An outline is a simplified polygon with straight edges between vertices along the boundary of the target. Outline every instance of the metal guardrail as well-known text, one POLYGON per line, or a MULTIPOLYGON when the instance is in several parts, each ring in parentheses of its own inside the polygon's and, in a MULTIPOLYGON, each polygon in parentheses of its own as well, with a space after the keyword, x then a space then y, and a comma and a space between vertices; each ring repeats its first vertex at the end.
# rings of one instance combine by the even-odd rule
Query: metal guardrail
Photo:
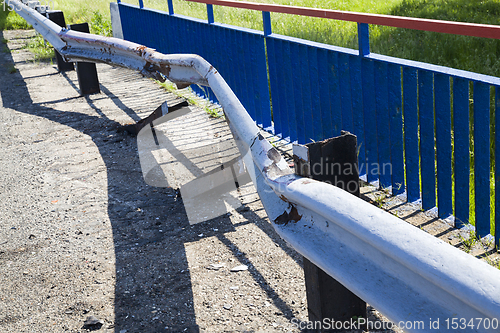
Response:
MULTIPOLYGON (((354 196, 331 185, 295 175, 277 150, 259 134, 259 129, 217 70, 201 57, 194 55, 164 55, 144 46, 114 38, 102 37, 63 29, 24 5, 18 13, 49 41, 67 60, 81 60, 107 63, 134 69, 148 76, 160 78, 160 73, 173 82, 184 84, 194 83, 209 86, 217 96, 249 172, 275 230, 300 253, 397 324, 409 332, 498 332, 498 326, 492 328, 491 323, 500 320, 500 271, 354 196), (458 321, 474 324, 463 329, 454 324, 458 321), (488 329, 484 324, 487 320, 491 324, 488 329)), ((10 0, 9 3, 20 5, 18 0, 10 0)))

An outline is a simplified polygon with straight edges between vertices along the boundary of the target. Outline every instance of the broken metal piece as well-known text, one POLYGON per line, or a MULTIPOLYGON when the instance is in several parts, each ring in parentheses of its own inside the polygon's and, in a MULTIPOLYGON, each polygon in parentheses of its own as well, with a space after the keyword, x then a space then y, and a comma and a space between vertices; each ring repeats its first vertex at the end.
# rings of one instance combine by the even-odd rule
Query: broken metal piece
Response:
POLYGON ((187 101, 183 101, 179 103, 172 106, 168 106, 167 102, 165 102, 161 105, 153 112, 146 118, 142 119, 135 124, 125 125, 121 129, 133 135, 137 135, 140 131, 143 128, 147 125, 152 123, 155 120, 167 114, 181 109, 189 105, 187 101))

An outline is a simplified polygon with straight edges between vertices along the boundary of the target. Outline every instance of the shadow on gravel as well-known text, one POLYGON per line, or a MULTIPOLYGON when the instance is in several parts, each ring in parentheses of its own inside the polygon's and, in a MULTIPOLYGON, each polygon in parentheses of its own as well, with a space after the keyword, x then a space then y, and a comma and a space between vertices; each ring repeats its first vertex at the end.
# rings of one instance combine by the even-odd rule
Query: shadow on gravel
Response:
MULTIPOLYGON (((90 97, 83 97, 94 111, 95 115, 59 110, 34 103, 30 96, 26 83, 18 71, 9 74, 6 68, 0 68, 1 76, 8 75, 10 84, 0 79, 0 88, 4 105, 20 112, 41 117, 70 127, 90 137, 98 149, 106 167, 108 200, 108 213, 112 228, 116 259, 115 317, 114 332, 120 332, 197 332, 201 329, 197 326, 193 300, 192 284, 184 244, 201 239, 197 235, 202 234, 206 237, 216 237, 235 254, 242 264, 249 264, 250 260, 238 250, 237 246, 223 234, 236 230, 227 216, 190 227, 182 201, 174 189, 147 187, 137 166, 131 170, 130 165, 140 166, 136 138, 119 131, 120 124, 107 116, 105 111, 99 109, 90 97), (216 225, 218 232, 212 230, 216 225)), ((259 271, 254 268, 249 271, 253 279, 274 302, 287 319, 293 318, 292 310, 270 285, 259 271)), ((127 106, 121 101, 105 86, 101 85, 104 98, 109 98, 122 110, 136 120, 141 119, 133 111, 133 106, 127 106)), ((278 243, 290 255, 290 250, 281 240, 277 240, 270 225, 259 222, 259 227, 278 243)), ((240 213, 250 221, 260 219, 253 211, 244 209, 240 213)), ((44 105, 56 104, 65 100, 44 101, 44 105)), ((62 74, 77 91, 77 86, 67 75, 62 74)), ((146 94, 140 103, 150 103, 146 94)), ((123 89, 128 89, 127 82, 123 82, 123 89)), ((150 105, 151 112, 159 105, 150 105)), ((7 58, 14 64, 10 53, 7 58)), ((0 40, 4 37, 0 31, 0 40)))

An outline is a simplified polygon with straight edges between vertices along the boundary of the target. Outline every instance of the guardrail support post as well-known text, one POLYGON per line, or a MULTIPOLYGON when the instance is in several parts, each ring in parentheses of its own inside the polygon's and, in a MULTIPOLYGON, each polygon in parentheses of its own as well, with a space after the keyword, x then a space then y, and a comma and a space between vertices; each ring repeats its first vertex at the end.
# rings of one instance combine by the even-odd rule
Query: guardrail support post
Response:
MULTIPOLYGON (((50 10, 46 12, 46 17, 50 20, 62 27, 66 27, 66 25, 64 15, 62 11, 56 10, 50 10)), ((75 69, 73 63, 64 61, 64 60, 58 51, 54 49, 56 58, 57 67, 59 72, 70 71, 75 69)))
MULTIPOLYGON (((76 62, 76 68, 80 90, 81 95, 87 95, 100 92, 100 90, 97 72, 96 65, 95 63, 85 62, 76 62)), ((82 23, 70 25, 70 29, 75 31, 88 33, 90 32, 88 23, 82 23)))
MULTIPOLYGON (((354 195, 359 196, 359 177, 357 165, 357 139, 352 133, 342 131, 342 136, 319 142, 311 143, 304 146, 300 145, 294 145, 294 158, 295 172, 299 175, 330 183, 345 190, 354 195)), ((350 321, 354 317, 361 317, 366 318, 366 303, 357 296, 304 257, 303 260, 308 308, 309 321, 318 321, 323 322, 324 319, 339 321, 350 321)))

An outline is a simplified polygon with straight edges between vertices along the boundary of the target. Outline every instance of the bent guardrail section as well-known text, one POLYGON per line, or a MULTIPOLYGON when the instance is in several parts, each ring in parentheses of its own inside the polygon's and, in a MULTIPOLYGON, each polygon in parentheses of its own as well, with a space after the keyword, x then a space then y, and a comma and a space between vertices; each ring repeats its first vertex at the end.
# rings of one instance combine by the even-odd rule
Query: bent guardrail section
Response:
POLYGON ((160 73, 170 80, 182 84, 195 83, 210 86, 223 108, 229 125, 268 215, 276 231, 300 253, 396 323, 418 323, 406 328, 407 332, 431 332, 491 332, 499 330, 473 321, 478 318, 487 319, 490 323, 500 318, 500 271, 348 193, 331 185, 295 175, 278 151, 260 135, 259 129, 216 69, 201 57, 194 55, 165 55, 143 46, 121 40, 68 31, 55 25, 34 11, 24 6, 19 14, 35 27, 67 60, 81 60, 107 63, 135 69, 146 75, 158 78, 160 73), (452 325, 452 318, 475 322, 473 328, 460 329, 452 325), (431 327, 431 323, 437 323, 438 327, 431 327))

